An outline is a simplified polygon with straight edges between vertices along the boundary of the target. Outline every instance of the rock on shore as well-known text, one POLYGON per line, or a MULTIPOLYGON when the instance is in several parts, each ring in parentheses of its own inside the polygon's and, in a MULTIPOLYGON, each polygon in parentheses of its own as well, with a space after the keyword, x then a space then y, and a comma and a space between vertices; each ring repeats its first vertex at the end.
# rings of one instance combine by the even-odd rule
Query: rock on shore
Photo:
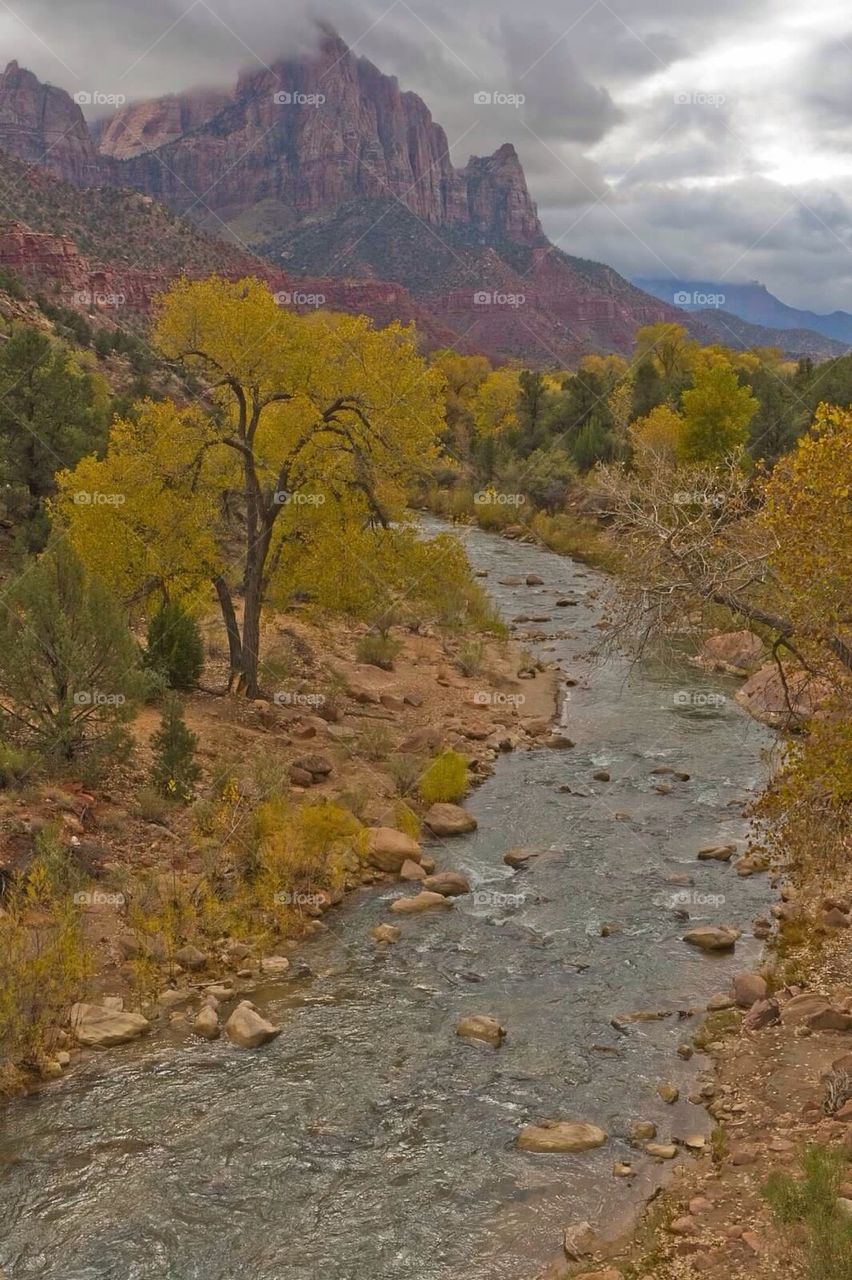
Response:
POLYGON ((76 1040, 85 1047, 105 1048, 127 1043, 150 1031, 150 1022, 140 1014, 84 1003, 76 1003, 71 1010, 71 1027, 76 1040))

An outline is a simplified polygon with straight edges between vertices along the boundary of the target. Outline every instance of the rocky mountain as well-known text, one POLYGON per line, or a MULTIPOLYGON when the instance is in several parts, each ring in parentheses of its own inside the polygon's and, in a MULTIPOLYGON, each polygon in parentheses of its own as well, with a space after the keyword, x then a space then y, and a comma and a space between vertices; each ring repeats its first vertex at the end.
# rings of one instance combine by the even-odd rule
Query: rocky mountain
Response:
MULTIPOLYGON (((380 322, 416 320, 425 343, 552 367, 571 367, 588 351, 630 352, 637 327, 683 316, 676 307, 634 286, 605 265, 571 257, 547 242, 517 154, 510 144, 456 169, 450 159, 446 135, 422 100, 350 50, 336 34, 325 31, 314 55, 279 60, 269 69, 243 74, 232 89, 196 91, 125 106, 90 131, 76 101, 12 62, 0 78, 0 148, 62 180, 45 190, 45 173, 28 169, 24 182, 4 181, 9 166, 0 164, 0 193, 5 187, 10 223, 0 230, 0 266, 56 276, 58 289, 68 292, 66 250, 34 237, 57 236, 86 260, 71 270, 111 279, 111 289, 144 308, 162 283, 180 273, 256 274, 269 280, 283 297, 370 314, 380 322)), ((688 325, 704 341, 719 341, 718 335, 697 316, 688 325)))
POLYGON ((636 279, 634 284, 664 301, 677 305, 688 311, 703 310, 709 297, 725 299, 719 304, 728 312, 751 324, 778 330, 797 331, 809 331, 846 345, 852 345, 852 314, 839 310, 829 314, 821 314, 789 306, 775 296, 762 284, 756 281, 740 284, 672 279, 636 279))
POLYGON ((81 110, 66 91, 40 82, 35 75, 12 60, 0 75, 0 148, 26 161, 41 165, 60 178, 80 186, 94 186, 102 180, 104 167, 81 110))
POLYGON ((452 166, 446 134, 417 95, 401 90, 397 80, 351 52, 338 35, 324 33, 315 56, 279 60, 269 69, 243 74, 232 91, 220 100, 199 94, 124 107, 101 134, 100 150, 105 159, 121 161, 124 182, 199 220, 243 218, 255 209, 264 222, 273 214, 280 227, 327 212, 352 199, 396 199, 431 226, 474 228, 486 238, 533 242, 544 239, 515 149, 505 146, 489 158, 473 158, 463 170, 452 166))

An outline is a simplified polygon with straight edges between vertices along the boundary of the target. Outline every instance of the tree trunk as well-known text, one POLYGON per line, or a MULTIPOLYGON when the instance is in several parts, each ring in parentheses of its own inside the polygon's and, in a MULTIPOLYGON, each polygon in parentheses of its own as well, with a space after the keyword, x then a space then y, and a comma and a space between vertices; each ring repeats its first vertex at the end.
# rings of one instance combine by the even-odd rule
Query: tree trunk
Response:
POLYGON ((230 673, 229 690, 233 689, 235 683, 242 674, 242 643, 238 625, 230 593, 222 576, 218 575, 213 582, 219 601, 228 639, 230 673))
POLYGON ((258 674, 262 596, 260 573, 259 569, 253 569, 245 584, 243 629, 242 638, 242 668, 239 689, 247 698, 259 698, 258 674))

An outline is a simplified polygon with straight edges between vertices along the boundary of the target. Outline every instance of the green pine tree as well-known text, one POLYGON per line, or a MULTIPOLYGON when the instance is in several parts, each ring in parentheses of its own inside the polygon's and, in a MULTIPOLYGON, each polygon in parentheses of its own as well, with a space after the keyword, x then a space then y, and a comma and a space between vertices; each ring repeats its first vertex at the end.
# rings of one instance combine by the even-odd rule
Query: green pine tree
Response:
POLYGON ((165 797, 186 804, 192 796, 193 787, 200 777, 201 770, 195 760, 197 737, 185 725, 180 701, 175 697, 169 697, 164 704, 160 728, 150 741, 155 754, 152 770, 152 782, 157 791, 165 797))

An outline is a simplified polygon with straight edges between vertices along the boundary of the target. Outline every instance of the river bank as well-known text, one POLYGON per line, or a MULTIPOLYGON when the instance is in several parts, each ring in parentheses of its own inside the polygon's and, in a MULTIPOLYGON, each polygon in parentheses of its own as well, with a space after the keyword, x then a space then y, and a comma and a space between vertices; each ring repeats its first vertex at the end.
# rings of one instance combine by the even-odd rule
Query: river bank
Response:
MULTIPOLYGON (((433 847, 441 847, 444 831, 423 824, 429 810, 408 778, 401 781, 391 766, 398 755, 420 770, 441 751, 455 751, 466 760, 471 789, 488 776, 499 753, 525 747, 546 736, 558 708, 557 673, 517 644, 485 635, 473 641, 471 655, 457 636, 394 627, 389 640, 395 651, 390 671, 356 659, 365 628, 327 622, 321 627, 292 614, 267 627, 266 644, 271 656, 269 676, 283 686, 272 698, 252 703, 203 691, 185 697, 184 720, 196 737, 205 791, 220 779, 256 804, 283 787, 294 803, 337 804, 353 815, 365 830, 397 828, 402 810, 433 847)), ((288 957, 323 930, 322 918, 358 887, 395 879, 371 857, 351 856, 342 885, 333 893, 310 883, 292 906, 278 904, 279 937, 273 945, 244 921, 242 930, 204 941, 187 918, 173 937, 139 926, 137 899, 149 889, 188 902, 207 873, 198 806, 183 809, 157 800, 145 783, 159 712, 145 707, 132 721, 133 761, 111 775, 108 786, 84 789, 80 784, 30 786, 24 796, 0 793, 0 828, 22 867, 28 842, 49 828, 93 876, 75 896, 92 956, 85 1004, 126 1017, 127 1042, 135 1038, 133 1020, 141 1013, 153 1029, 185 1021, 207 988, 231 985, 234 995, 249 996, 262 976, 286 968, 288 957)), ((121 1018, 115 1016, 99 1037, 86 1028, 83 1044, 74 1027, 57 1028, 41 1072, 24 1071, 12 1081, 11 1092, 35 1089, 69 1071, 94 1052, 121 1044, 121 1018)), ((214 647, 202 683, 223 682, 214 647)), ((236 811, 234 821, 247 823, 251 817, 236 811)))
POLYGON ((3 1261, 14 1280, 33 1271, 62 1280, 157 1275, 225 1277, 233 1274, 261 1220, 265 1239, 251 1250, 253 1271, 264 1280, 320 1275, 493 1280, 532 1274, 555 1255, 563 1229, 585 1219, 617 1232, 674 1166, 693 1161, 684 1142, 704 1126, 703 1110, 691 1102, 699 1061, 677 1055, 708 998, 759 952, 748 926, 766 901, 760 878, 739 879, 729 864, 697 860, 698 849, 715 842, 745 844, 743 809, 762 784, 765 731, 735 710, 733 683, 692 670, 593 658, 605 609, 606 579, 541 550, 470 531, 464 535, 469 554, 522 645, 562 672, 562 731, 575 745, 496 754, 493 772, 465 803, 479 829, 451 840, 445 858, 472 886, 449 910, 405 919, 388 912, 405 887, 386 879, 357 891, 332 912, 283 982, 258 983, 251 997, 285 1031, 259 1055, 193 1040, 179 1008, 168 1015, 159 1044, 147 1038, 120 1051, 106 1074, 95 1059, 81 1065, 78 1089, 48 1088, 38 1100, 12 1105, 0 1143, 11 1228, 3 1261), (521 1128, 546 1119, 593 1123, 607 1135, 603 1147, 579 1154, 541 1156, 516 1147, 521 1128), (682 943, 690 923, 733 924, 744 931, 735 954, 708 955, 682 943), (499 1049, 467 1042, 454 1034, 460 1018, 488 1014, 508 1031, 499 1049), (674 1140, 673 1163, 630 1145, 635 1122, 654 1123, 662 1144, 674 1140), (402 927, 399 943, 377 948, 370 930, 391 921, 402 927), (517 844, 538 852, 525 870, 513 871, 502 859, 517 844), (31 1211, 46 1196, 59 1214, 35 1230, 31 1211), (633 1177, 613 1177, 613 1165, 629 1163, 633 1177), (73 1164, 77 1193, 69 1202, 67 1175, 73 1164), (657 1092, 664 1083, 679 1092, 673 1103, 657 1092), (334 1206, 317 1220, 317 1204, 334 1206))

